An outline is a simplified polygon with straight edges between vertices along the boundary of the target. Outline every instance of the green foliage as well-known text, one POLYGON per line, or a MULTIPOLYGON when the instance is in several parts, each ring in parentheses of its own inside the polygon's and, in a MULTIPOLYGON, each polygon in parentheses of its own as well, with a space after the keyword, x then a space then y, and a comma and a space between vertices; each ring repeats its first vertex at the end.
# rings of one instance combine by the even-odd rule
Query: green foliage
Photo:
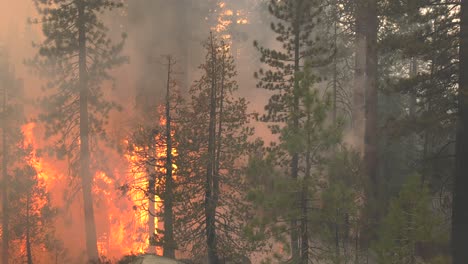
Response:
POLYGON ((324 245, 324 249, 319 256, 325 260, 333 260, 333 263, 340 263, 344 260, 355 259, 355 255, 358 254, 355 250, 355 245, 358 231, 361 227, 362 223, 360 213, 363 208, 364 182, 362 168, 362 162, 359 153, 350 148, 344 147, 337 148, 327 164, 327 182, 323 184, 321 195, 322 206, 320 211, 313 220, 313 228, 320 238, 324 245))
POLYGON ((305 59, 309 59, 311 64, 316 64, 321 63, 328 52, 328 50, 318 36, 313 36, 312 31, 321 20, 321 13, 324 7, 317 1, 291 0, 278 2, 278 1, 271 0, 268 7, 270 13, 276 20, 271 23, 271 30, 277 35, 276 39, 282 47, 278 50, 266 48, 261 46, 256 41, 254 44, 259 51, 261 55, 260 61, 268 67, 260 70, 254 74, 259 80, 257 87, 266 89, 274 92, 265 108, 267 113, 262 117, 262 121, 285 122, 289 119, 293 119, 291 113, 295 104, 297 104, 297 96, 298 82, 297 75, 299 71, 299 63, 302 64, 305 59))
POLYGON ((82 21, 85 30, 86 51, 84 61, 87 76, 86 80, 89 92, 87 106, 89 110, 89 121, 91 134, 102 137, 105 135, 105 127, 109 113, 113 109, 117 109, 121 107, 104 97, 102 86, 103 81, 112 79, 109 73, 111 69, 125 62, 127 57, 120 55, 123 47, 124 41, 113 44, 111 40, 107 35, 108 30, 99 17, 103 12, 122 7, 121 1, 113 0, 98 1, 88 0, 58 0, 54 1, 34 0, 41 19, 34 19, 34 23, 41 23, 45 40, 39 44, 35 44, 38 50, 36 57, 28 62, 42 77, 46 77, 48 82, 44 89, 44 94, 40 101, 43 112, 39 118, 46 126, 46 137, 55 136, 57 153, 59 158, 64 158, 71 162, 72 168, 76 168, 78 145, 80 105, 79 69, 80 57, 78 28, 82 21), (84 9, 83 17, 79 19, 78 12, 80 4, 84 9))
MULTIPOLYGON (((251 157, 248 170, 249 180, 255 183, 248 197, 257 207, 261 213, 252 220, 250 228, 262 234, 252 239, 264 239, 265 243, 281 244, 285 254, 278 254, 272 258, 281 262, 286 261, 291 250, 288 238, 290 228, 289 224, 292 219, 310 219, 299 228, 314 230, 314 223, 318 225, 332 221, 324 216, 327 212, 319 212, 320 203, 327 203, 327 209, 332 210, 346 198, 331 202, 339 195, 345 195, 347 200, 352 195, 340 192, 345 187, 349 189, 349 185, 333 185, 333 188, 344 187, 340 189, 325 189, 324 183, 327 173, 325 165, 333 161, 330 151, 341 141, 342 122, 331 123, 327 121, 331 106, 328 94, 323 95, 313 86, 318 82, 308 63, 306 69, 297 74, 301 107, 300 114, 299 128, 294 128, 289 124, 277 129, 280 135, 279 143, 264 149, 266 157, 251 157), (282 171, 289 163, 286 158, 291 153, 299 153, 299 161, 300 179, 295 179, 288 176, 282 171), (320 222, 315 223, 318 218, 322 218, 320 222), (323 192, 324 198, 320 197, 323 192)), ((353 203, 355 197, 348 202, 353 203)), ((352 192, 351 188, 346 191, 352 192)), ((345 214, 344 210, 340 215, 345 214)))
POLYGON ((379 231, 379 239, 375 246, 375 249, 378 255, 379 263, 414 263, 417 256, 416 247, 419 242, 437 241, 443 239, 441 229, 442 219, 432 208, 432 198, 426 185, 422 184, 420 176, 416 175, 411 175, 403 186, 398 196, 390 202, 388 213, 382 221, 379 231))
POLYGON ((185 108, 180 108, 178 132, 175 138, 179 145, 178 150, 179 156, 177 178, 178 189, 181 199, 176 202, 175 221, 176 239, 182 249, 189 251, 196 258, 201 258, 207 249, 206 237, 207 221, 205 213, 205 198, 207 186, 207 165, 212 157, 209 152, 210 96, 211 89, 215 86, 216 114, 215 162, 220 165, 213 177, 217 178, 219 185, 219 195, 214 206, 216 210, 215 221, 217 241, 217 254, 222 258, 230 258, 234 259, 248 254, 256 249, 256 244, 250 243, 245 238, 244 226, 246 220, 251 218, 254 212, 245 198, 245 191, 248 187, 244 176, 247 156, 252 149, 252 144, 249 140, 253 133, 253 129, 248 125, 251 118, 247 111, 248 102, 243 98, 235 95, 238 88, 235 78, 237 74, 233 58, 227 45, 213 37, 213 48, 209 40, 206 44, 206 61, 199 67, 202 73, 200 79, 196 81, 190 90, 191 99, 185 108), (218 129, 221 121, 221 130, 218 129))

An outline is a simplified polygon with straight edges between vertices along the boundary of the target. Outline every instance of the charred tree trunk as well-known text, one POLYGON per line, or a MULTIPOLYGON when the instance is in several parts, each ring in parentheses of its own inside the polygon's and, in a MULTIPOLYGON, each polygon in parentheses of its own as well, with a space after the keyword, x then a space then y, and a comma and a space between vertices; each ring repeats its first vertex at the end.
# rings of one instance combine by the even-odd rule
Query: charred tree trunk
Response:
POLYGON ((377 174, 377 31, 378 27, 377 10, 377 0, 361 0, 357 1, 356 18, 356 60, 354 98, 355 109, 354 110, 354 127, 358 147, 363 152, 364 166, 364 173, 369 182, 368 188, 366 192, 367 198, 367 212, 365 215, 368 227, 362 230, 366 233, 361 236, 364 247, 368 248, 371 237, 368 231, 373 229, 378 219, 378 213, 377 209, 379 184, 377 174))
POLYGON ((2 263, 8 264, 9 258, 9 213, 8 190, 8 177, 7 173, 8 159, 7 136, 6 112, 7 110, 7 89, 5 85, 4 89, 3 102, 2 111, 3 109, 2 132, 2 213, 3 211, 2 218, 2 263))
POLYGON ((214 190, 215 188, 213 182, 215 159, 216 141, 215 143, 216 131, 216 90, 217 82, 216 59, 216 51, 212 33, 211 36, 211 50, 212 54, 211 63, 211 81, 210 104, 209 127, 208 152, 206 183, 205 188, 205 213, 208 259, 209 264, 217 264, 219 261, 217 250, 216 231, 215 219, 216 209, 216 205, 214 199, 214 190))
POLYGON ((31 245, 30 236, 31 238, 30 229, 30 224, 31 226, 30 219, 30 203, 31 197, 29 193, 28 193, 27 197, 26 208, 26 244, 27 258, 27 262, 28 264, 32 264, 33 263, 32 256, 31 245))
POLYGON ((89 262, 93 263, 98 261, 99 257, 97 247, 96 227, 95 224, 93 203, 92 188, 93 179, 90 170, 89 130, 88 102, 89 90, 88 86, 87 59, 87 48, 85 12, 86 4, 84 1, 77 1, 78 15, 78 34, 79 56, 79 78, 80 96, 79 100, 80 106, 80 113, 79 117, 80 121, 80 133, 79 137, 80 141, 80 173, 82 181, 82 187, 84 207, 86 246, 89 262))
POLYGON ((171 258, 175 258, 175 244, 173 230, 173 173, 172 150, 172 138, 171 133, 172 129, 171 124, 171 113, 170 94, 172 66, 173 62, 171 57, 169 55, 168 60, 167 87, 166 88, 166 104, 165 108, 166 128, 166 173, 165 182, 164 205, 164 237, 163 256, 171 258))
POLYGON ((468 163, 465 161, 468 156, 468 76, 466 73, 468 70, 468 0, 461 0, 460 31, 459 70, 458 112, 458 123, 455 152, 456 150, 453 201, 452 224, 452 248, 453 264, 460 264, 465 263, 468 259, 468 251, 466 247, 468 244, 468 179, 468 163))
MULTIPOLYGON (((156 253, 156 249, 152 242, 155 235, 156 228, 155 223, 156 212, 155 208, 156 180, 156 172, 153 164, 150 161, 147 165, 148 189, 148 232, 149 238, 148 253, 156 253)), ((155 141, 154 138, 155 135, 151 132, 149 140, 150 144, 149 145, 149 153, 156 155, 154 148, 155 141)))

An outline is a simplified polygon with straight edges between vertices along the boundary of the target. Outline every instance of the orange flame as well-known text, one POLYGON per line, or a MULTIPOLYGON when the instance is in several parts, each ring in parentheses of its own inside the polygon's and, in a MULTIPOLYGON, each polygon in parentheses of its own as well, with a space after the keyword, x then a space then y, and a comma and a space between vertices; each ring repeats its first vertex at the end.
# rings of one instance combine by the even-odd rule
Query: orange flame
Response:
MULTIPOLYGON (((117 160, 117 164, 128 164, 121 166, 116 166, 115 170, 111 172, 97 171, 94 176, 94 185, 93 190, 94 196, 96 225, 98 236, 98 249, 101 255, 111 258, 119 258, 126 254, 137 253, 144 253, 150 251, 148 222, 150 217, 148 213, 149 201, 145 194, 148 184, 146 174, 133 165, 141 159, 134 153, 128 153, 124 156, 125 162, 117 160), (117 190, 122 183, 132 181, 132 186, 126 196, 117 190)), ((30 165, 36 169, 39 181, 51 195, 51 202, 54 207, 65 208, 63 197, 64 192, 68 190, 68 180, 65 174, 66 164, 48 157, 39 155, 41 146, 40 138, 41 128, 34 123, 28 123, 21 128, 25 138, 24 145, 32 148, 32 156, 29 161, 30 165)), ((58 235, 65 243, 65 248, 77 249, 74 253, 77 257, 84 248, 84 241, 82 237, 83 223, 79 223, 82 218, 82 208, 79 201, 75 201, 73 205, 69 207, 71 220, 66 220, 66 216, 61 216, 56 219, 56 227, 58 235), (74 222, 76 217, 78 223, 74 222)), ((160 161, 165 157, 166 147, 160 145, 155 148, 158 161, 156 168, 160 173, 166 173, 160 161)), ((155 206, 154 211, 157 215, 161 210, 161 199, 155 195, 155 206)), ((154 218, 155 234, 161 227, 157 217, 154 218)), ((155 251, 159 256, 162 252, 162 248, 156 247, 155 251)), ((177 151, 173 147, 172 154, 176 157, 177 151)), ((159 124, 164 125, 166 120, 161 119, 159 124)), ((174 165, 174 171, 178 168, 174 165)), ((157 137, 157 141, 162 140, 157 137)))

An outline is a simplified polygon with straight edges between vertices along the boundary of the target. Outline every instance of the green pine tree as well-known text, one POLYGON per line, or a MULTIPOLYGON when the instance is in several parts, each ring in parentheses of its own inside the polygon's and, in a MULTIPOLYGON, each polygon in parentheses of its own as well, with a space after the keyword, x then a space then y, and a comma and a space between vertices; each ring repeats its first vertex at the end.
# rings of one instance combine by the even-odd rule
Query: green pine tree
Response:
POLYGON ((85 225, 86 247, 89 261, 94 262, 98 261, 97 243, 92 194, 93 173, 91 167, 93 147, 92 143, 96 137, 105 135, 104 127, 109 112, 116 107, 115 103, 105 100, 101 86, 102 82, 110 78, 109 70, 125 61, 125 58, 120 55, 123 45, 123 41, 114 45, 107 35, 107 29, 100 19, 102 12, 123 6, 120 1, 108 0, 103 1, 83 0, 61 0, 55 1, 33 0, 42 19, 36 21, 41 23, 45 39, 38 47, 38 54, 32 62, 41 75, 48 78, 48 83, 44 92, 42 103, 44 113, 39 117, 46 127, 46 137, 54 136, 58 156, 65 158, 69 161, 73 175, 81 178, 83 193, 85 225))
MULTIPOLYGON (((265 64, 266 70, 261 69, 255 76, 260 79, 257 87, 266 89, 274 92, 265 108, 266 114, 262 117, 262 121, 275 122, 271 127, 272 134, 278 134, 282 132, 283 142, 288 146, 279 152, 278 160, 283 168, 290 167, 287 173, 295 181, 302 177, 307 178, 308 169, 301 170, 300 159, 308 166, 310 151, 308 150, 301 152, 300 148, 306 139, 301 142, 299 138, 308 136, 299 134, 304 130, 308 131, 307 125, 312 114, 306 105, 311 98, 307 98, 308 92, 301 91, 301 79, 306 61, 313 67, 323 66, 328 64, 333 53, 329 48, 325 39, 321 39, 317 29, 321 24, 324 14, 324 3, 319 1, 291 0, 278 2, 271 0, 268 8, 275 20, 271 24, 272 31, 277 35, 276 39, 281 46, 278 50, 261 47, 256 41, 254 44, 261 54, 261 62, 265 64), (287 126, 283 131, 282 126, 287 126)), ((306 261, 306 257, 309 253, 306 239, 299 238, 307 228, 300 221, 305 218, 299 214, 292 214, 288 220, 290 224, 291 256, 293 262, 306 261)), ((294 208, 304 207, 304 199, 299 191, 292 199, 296 201, 294 208)), ((302 81, 315 82, 320 81, 304 78, 302 81)))
POLYGON ((244 164, 250 149, 249 137, 253 135, 253 130, 249 125, 249 115, 247 111, 247 100, 236 96, 237 84, 235 80, 236 74, 233 57, 230 53, 229 47, 212 35, 205 44, 206 52, 206 61, 200 67, 203 75, 195 82, 190 91, 191 99, 186 107, 180 111, 177 137, 179 157, 177 183, 180 200, 176 201, 176 219, 175 226, 177 241, 181 248, 189 251, 197 258, 208 258, 209 263, 220 263, 217 261, 240 259, 255 249, 255 244, 250 243, 245 239, 244 228, 245 222, 253 212, 249 210, 249 204, 244 197, 246 182, 244 178, 244 164))
POLYGON ((387 214, 384 218, 379 229, 379 239, 374 248, 378 255, 378 259, 379 263, 417 263, 418 252, 417 251, 418 244, 443 239, 443 229, 441 229, 441 217, 436 212, 432 210, 432 198, 427 185, 421 183, 421 177, 417 175, 411 175, 403 186, 398 196, 392 200, 387 214))

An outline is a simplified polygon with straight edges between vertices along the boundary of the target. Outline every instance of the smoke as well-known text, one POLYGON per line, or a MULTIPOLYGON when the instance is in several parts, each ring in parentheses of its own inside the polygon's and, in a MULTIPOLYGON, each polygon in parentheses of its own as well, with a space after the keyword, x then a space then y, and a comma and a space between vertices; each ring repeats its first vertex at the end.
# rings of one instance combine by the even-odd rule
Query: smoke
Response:
MULTIPOLYGON (((124 53, 130 59, 128 63, 113 71, 114 81, 103 83, 105 96, 121 105, 124 110, 112 112, 108 126, 109 136, 113 141, 119 143, 126 137, 134 124, 134 120, 147 120, 153 118, 149 113, 156 112, 156 108, 164 99, 167 74, 164 56, 171 55, 177 60, 175 77, 181 90, 186 93, 193 82, 199 75, 198 65, 203 62, 205 56, 202 44, 219 21, 219 17, 223 10, 230 9, 237 17, 249 22, 236 24, 238 19, 233 19, 235 25, 226 32, 217 32, 221 34, 230 34, 237 64, 239 89, 238 94, 251 102, 250 111, 262 112, 269 95, 265 90, 257 89, 253 73, 260 68, 259 56, 252 43, 255 39, 268 46, 274 38, 268 30, 268 25, 264 23, 265 18, 256 7, 257 1, 226 1, 226 5, 222 7, 212 0, 180 0, 176 1, 158 0, 127 0, 123 10, 116 10, 106 14, 105 20, 112 38, 118 41, 123 33, 127 35, 124 53)), ((28 23, 28 19, 38 17, 32 0, 0 0, 0 43, 7 48, 11 63, 17 77, 24 79, 24 88, 28 103, 25 108, 27 120, 35 119, 39 113, 38 107, 33 102, 44 93, 41 89, 46 80, 36 75, 23 63, 38 53, 31 43, 43 40, 41 25, 28 23)), ((84 247, 82 202, 76 194, 76 188, 69 189, 67 164, 63 161, 58 162, 44 154, 40 159, 44 165, 42 173, 48 173, 53 183, 49 187, 54 205, 60 207, 62 213, 57 221, 56 228, 57 236, 66 242, 64 246, 72 256, 83 255, 84 247), (64 196, 73 197, 77 199, 68 207, 64 196)), ((102 162, 102 168, 110 168, 105 175, 98 179, 99 183, 109 181, 113 183, 108 186, 100 185, 96 199, 97 207, 96 220, 100 234, 110 233, 110 225, 123 225, 115 214, 111 224, 109 217, 110 210, 118 210, 132 214, 131 204, 124 197, 119 200, 103 201, 106 193, 113 193, 113 199, 119 198, 117 188, 128 173, 121 154, 113 149, 101 149, 94 158, 102 162), (111 204, 115 207, 107 208, 111 204)), ((41 124, 37 124, 31 129, 35 148, 44 148, 51 143, 44 140, 41 124)), ((273 139, 265 124, 255 123, 257 134, 267 141, 273 139)), ((128 252, 119 252, 117 249, 109 255, 117 256, 128 252)), ((139 232, 128 229, 126 231, 139 232)))

